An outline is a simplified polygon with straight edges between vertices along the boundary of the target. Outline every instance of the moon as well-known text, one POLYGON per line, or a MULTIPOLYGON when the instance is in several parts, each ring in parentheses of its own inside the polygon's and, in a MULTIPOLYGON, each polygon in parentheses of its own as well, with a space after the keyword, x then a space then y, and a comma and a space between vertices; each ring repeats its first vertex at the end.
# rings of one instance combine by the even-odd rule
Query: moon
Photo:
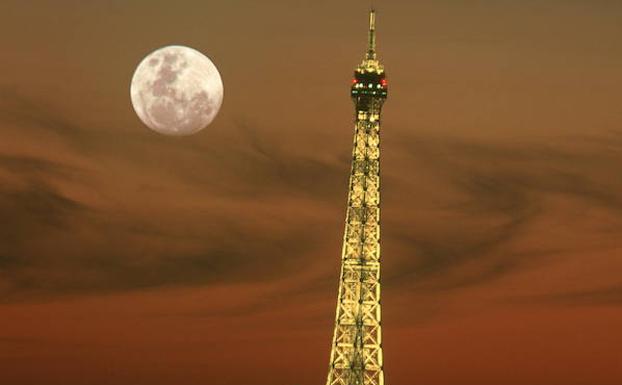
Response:
POLYGON ((222 104, 224 89, 221 77, 216 67, 210 59, 199 51, 185 46, 174 45, 160 48, 146 56, 137 67, 132 78, 130 89, 131 102, 136 113, 142 122, 156 132, 167 135, 181 136, 194 134, 209 125, 217 115, 222 104))

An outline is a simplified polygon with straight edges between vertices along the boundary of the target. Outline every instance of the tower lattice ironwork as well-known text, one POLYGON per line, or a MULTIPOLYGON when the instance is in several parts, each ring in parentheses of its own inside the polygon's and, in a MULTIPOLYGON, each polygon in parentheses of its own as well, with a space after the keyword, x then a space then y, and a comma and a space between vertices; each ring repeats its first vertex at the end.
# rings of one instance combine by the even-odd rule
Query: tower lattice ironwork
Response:
POLYGON ((371 9, 369 23, 368 47, 363 61, 355 70, 351 93, 355 108, 355 129, 345 229, 335 325, 327 385, 384 385, 381 324, 380 285, 380 153, 379 141, 381 108, 387 96, 387 83, 383 67, 377 59, 376 50, 375 12, 371 9))

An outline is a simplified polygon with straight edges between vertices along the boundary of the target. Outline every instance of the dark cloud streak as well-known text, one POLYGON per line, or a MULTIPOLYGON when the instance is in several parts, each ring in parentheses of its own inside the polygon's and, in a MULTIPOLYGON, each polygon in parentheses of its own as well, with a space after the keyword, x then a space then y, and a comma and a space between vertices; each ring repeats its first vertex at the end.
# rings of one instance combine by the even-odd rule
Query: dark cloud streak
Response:
MULTIPOLYGON (((537 266, 537 261, 546 262, 546 256, 559 253, 563 250, 516 250, 513 242, 521 235, 528 233, 533 222, 546 215, 549 209, 547 198, 554 196, 567 196, 580 201, 588 207, 601 207, 618 213, 622 208, 622 181, 611 164, 622 162, 622 154, 603 152, 602 142, 561 141, 555 146, 540 143, 522 144, 486 143, 446 138, 410 138, 402 141, 402 150, 412 164, 407 169, 417 170, 424 167, 432 172, 439 184, 458 196, 435 210, 439 218, 446 218, 445 223, 437 224, 438 219, 428 218, 420 219, 413 213, 414 223, 409 224, 404 216, 385 226, 385 237, 393 232, 394 237, 384 241, 392 244, 393 250, 399 250, 408 257, 402 257, 387 279, 390 284, 408 285, 416 290, 441 291, 485 284, 521 269, 537 266)), ((407 179, 390 180, 388 190, 419 192, 407 179)), ((618 222, 618 232, 622 226, 618 222)))
MULTIPOLYGON (((211 223, 205 229, 183 234, 164 223, 157 223, 91 204, 60 191, 56 186, 71 183, 98 189, 97 177, 106 171, 86 162, 84 167, 42 156, 0 154, 0 168, 12 176, 12 183, 0 189, 0 208, 7 219, 0 237, 4 242, 1 270, 11 289, 7 298, 22 298, 20 291, 43 297, 72 293, 120 291, 167 285, 192 285, 260 279, 293 270, 301 257, 320 249, 324 234, 320 218, 296 217, 278 203, 278 197, 299 202, 300 208, 342 204, 348 170, 347 158, 320 158, 302 144, 298 149, 284 144, 267 130, 239 118, 224 137, 203 143, 182 142, 173 144, 149 134, 129 134, 119 150, 119 142, 100 128, 86 128, 18 94, 4 90, 0 112, 2 124, 37 127, 59 133, 78 154, 100 157, 118 156, 121 162, 151 170, 166 184, 173 178, 206 194, 205 199, 226 199, 228 206, 216 214, 205 212, 190 215, 191 205, 186 206, 189 226, 211 223), (76 246, 83 250, 80 255, 66 250, 53 256, 33 246, 33 238, 67 240, 65 233, 80 229, 99 234, 96 240, 75 239, 76 246), (263 228, 255 213, 237 209, 257 201, 272 205, 273 217, 290 222, 286 229, 276 233, 263 228), (148 163, 148 157, 137 158, 138 148, 150 153, 167 153, 185 161, 169 163, 148 163), (138 251, 143 241, 168 243, 179 252, 138 251), (61 278, 45 279, 47 266, 54 266, 61 278), (267 259, 277 268, 267 269, 255 261, 267 259), (196 244, 194 252, 183 251, 182 243, 196 244)), ((621 161, 619 151, 603 151, 603 146, 616 140, 562 141, 554 144, 483 142, 447 138, 405 137, 393 151, 406 159, 405 169, 413 170, 412 180, 405 174, 385 173, 385 242, 402 256, 385 276, 388 285, 409 285, 417 290, 442 291, 484 284, 532 264, 548 250, 512 250, 512 241, 529 230, 530 224, 546 212, 546 195, 565 195, 618 212, 622 207, 622 180, 606 166, 621 161), (422 164, 440 186, 456 196, 444 199, 435 211, 448 222, 428 224, 414 220, 406 212, 390 217, 396 191, 416 197, 420 190, 413 183, 422 164)))

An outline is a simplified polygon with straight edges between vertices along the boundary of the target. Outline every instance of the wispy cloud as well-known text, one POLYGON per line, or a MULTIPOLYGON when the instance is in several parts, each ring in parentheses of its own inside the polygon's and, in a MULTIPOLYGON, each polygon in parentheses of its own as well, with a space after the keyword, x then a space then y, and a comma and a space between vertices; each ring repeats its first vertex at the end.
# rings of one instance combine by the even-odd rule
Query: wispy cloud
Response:
MULTIPOLYGON (((385 243, 394 243, 392 250, 403 256, 387 278, 389 282, 411 286, 419 290, 446 290, 486 284, 524 268, 537 266, 537 261, 546 262, 547 256, 563 253, 565 246, 530 246, 520 243, 520 239, 533 231, 534 224, 552 214, 551 204, 561 199, 573 200, 578 211, 593 207, 616 213, 622 209, 622 183, 613 165, 622 162, 622 152, 603 149, 604 142, 610 146, 618 138, 614 133, 610 141, 584 141, 568 138, 549 144, 540 142, 513 144, 494 142, 487 143, 449 138, 409 138, 402 141, 408 170, 424 169, 434 176, 434 191, 448 194, 441 199, 428 195, 425 189, 410 186, 411 179, 398 179, 391 182, 394 189, 407 190, 410 198, 422 193, 418 200, 428 198, 436 207, 419 212, 406 208, 412 219, 410 223, 404 215, 400 215, 396 222, 385 225, 385 243), (395 238, 386 239, 387 234, 394 234, 395 238)), ((622 233, 622 225, 615 214, 602 226, 609 226, 609 231, 622 233)), ((417 180, 416 170, 411 178, 417 180)))
MULTIPOLYGON (((176 142, 147 133, 129 133, 120 144, 114 133, 99 126, 90 127, 6 88, 0 96, 0 124, 10 130, 23 130, 23 136, 36 140, 58 133, 47 150, 37 153, 18 147, 0 152, 0 209, 4 218, 0 233, 0 276, 4 302, 77 293, 98 293, 173 285, 201 285, 222 282, 245 282, 283 277, 308 264, 315 254, 326 254, 325 241, 334 238, 325 224, 341 222, 349 160, 291 146, 270 135, 260 135, 262 128, 239 118, 217 140, 176 142)), ((387 286, 405 285, 421 291, 438 292, 486 284, 533 266, 564 249, 561 245, 542 247, 520 245, 520 241, 538 220, 549 215, 551 199, 571 198, 585 207, 598 207, 615 212, 622 210, 622 182, 612 166, 621 162, 618 133, 611 136, 516 143, 405 136, 391 150, 387 163, 401 167, 384 169, 383 244, 388 257, 384 275, 387 286)), ((613 232, 620 232, 620 223, 613 218, 607 224, 613 232)), ((328 282, 329 272, 309 282, 328 282)))

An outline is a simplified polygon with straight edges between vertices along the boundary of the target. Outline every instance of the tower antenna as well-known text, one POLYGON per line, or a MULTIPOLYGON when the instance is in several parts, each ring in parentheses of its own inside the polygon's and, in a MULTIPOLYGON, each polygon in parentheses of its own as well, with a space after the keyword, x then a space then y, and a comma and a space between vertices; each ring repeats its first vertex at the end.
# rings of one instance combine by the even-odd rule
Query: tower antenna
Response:
POLYGON ((368 46, 366 58, 369 60, 376 60, 376 44, 375 21, 375 10, 372 5, 369 16, 369 23, 368 42, 368 46))

